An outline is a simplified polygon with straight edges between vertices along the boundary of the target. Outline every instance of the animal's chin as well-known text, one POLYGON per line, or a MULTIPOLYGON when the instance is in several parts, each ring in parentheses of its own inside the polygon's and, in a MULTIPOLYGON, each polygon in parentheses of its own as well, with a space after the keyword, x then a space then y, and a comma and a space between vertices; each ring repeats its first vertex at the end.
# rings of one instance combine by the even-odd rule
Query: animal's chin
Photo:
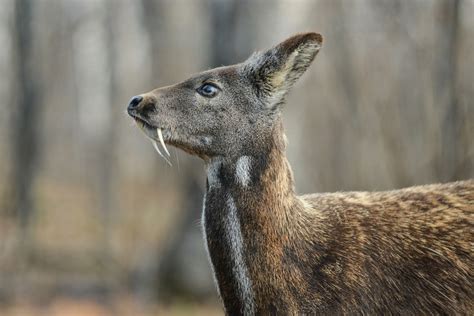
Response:
POLYGON ((205 160, 212 156, 209 150, 207 145, 202 142, 200 137, 186 136, 188 137, 174 137, 166 142, 169 144, 193 156, 196 156, 200 158, 205 160))

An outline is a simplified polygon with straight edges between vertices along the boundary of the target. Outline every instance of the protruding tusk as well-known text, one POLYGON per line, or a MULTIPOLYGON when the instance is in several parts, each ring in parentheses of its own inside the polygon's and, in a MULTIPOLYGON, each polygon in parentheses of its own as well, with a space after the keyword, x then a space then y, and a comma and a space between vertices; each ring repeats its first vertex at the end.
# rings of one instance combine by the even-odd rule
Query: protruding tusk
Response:
POLYGON ((157 133, 161 144, 167 155, 170 156, 170 154, 165 144, 163 139, 162 130, 159 128, 157 128, 157 133))
POLYGON ((160 150, 156 141, 152 140, 152 143, 154 148, 160 156, 164 158, 164 157, 160 150))
POLYGON ((171 166, 172 166, 171 162, 167 159, 168 158, 164 156, 160 150, 158 145, 156 141, 152 140, 152 142, 153 146, 159 155, 171 166))

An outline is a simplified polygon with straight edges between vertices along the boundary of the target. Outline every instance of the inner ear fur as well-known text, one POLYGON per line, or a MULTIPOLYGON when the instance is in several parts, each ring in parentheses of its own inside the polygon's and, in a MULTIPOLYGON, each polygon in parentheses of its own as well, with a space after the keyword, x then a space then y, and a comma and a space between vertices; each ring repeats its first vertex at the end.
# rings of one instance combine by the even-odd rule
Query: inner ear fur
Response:
POLYGON ((312 62, 317 54, 322 44, 322 36, 317 33, 306 33, 293 36, 284 41, 272 48, 262 53, 256 53, 249 58, 244 65, 253 82, 257 89, 259 96, 265 97, 267 105, 273 107, 281 103, 285 95, 297 80, 306 70, 312 62))

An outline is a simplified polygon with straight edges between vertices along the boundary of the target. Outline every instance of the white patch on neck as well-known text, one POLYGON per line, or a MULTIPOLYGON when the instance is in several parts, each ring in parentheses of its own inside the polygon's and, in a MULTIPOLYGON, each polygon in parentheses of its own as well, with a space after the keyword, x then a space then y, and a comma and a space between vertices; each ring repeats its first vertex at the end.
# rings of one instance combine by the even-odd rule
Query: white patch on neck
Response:
POLYGON ((236 167, 236 172, 235 177, 238 183, 239 182, 243 187, 247 187, 250 182, 251 178, 250 174, 251 162, 251 157, 247 156, 242 156, 237 160, 236 167))
POLYGON ((210 190, 214 188, 219 188, 221 185, 219 177, 220 170, 222 165, 222 161, 220 158, 216 158, 212 160, 211 161, 208 166, 207 175, 209 187, 209 191, 210 190))
POLYGON ((230 195, 227 200, 227 215, 225 219, 226 237, 230 246, 230 250, 233 266, 233 273, 237 283, 240 298, 244 305, 244 310, 242 311, 244 315, 254 315, 254 297, 252 289, 252 284, 247 267, 245 264, 244 256, 243 241, 240 223, 237 214, 236 206, 233 198, 230 195))
MULTIPOLYGON (((206 207, 206 199, 207 195, 206 193, 204 194, 203 203, 201 221, 201 225, 204 242, 204 245, 207 256, 211 267, 213 280, 215 285, 217 289, 218 295, 222 302, 222 298, 220 292, 219 285, 217 281, 214 266, 211 259, 209 250, 208 245, 206 230, 206 207)), ((223 305, 225 310, 225 306, 223 303, 222 307, 223 305)))

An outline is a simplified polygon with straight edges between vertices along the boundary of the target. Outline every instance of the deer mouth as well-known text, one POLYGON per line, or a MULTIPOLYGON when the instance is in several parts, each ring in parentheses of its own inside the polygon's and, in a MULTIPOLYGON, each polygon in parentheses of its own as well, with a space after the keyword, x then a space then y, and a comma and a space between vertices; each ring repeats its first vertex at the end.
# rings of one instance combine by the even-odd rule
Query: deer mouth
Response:
POLYGON ((141 118, 142 117, 134 117, 135 120, 140 127, 143 128, 150 130, 156 130, 156 127, 155 127, 146 120, 141 118))
POLYGON ((143 129, 152 130, 156 130, 157 127, 156 127, 152 124, 145 118, 140 115, 140 114, 132 112, 129 111, 128 114, 132 117, 139 127, 139 128, 143 130, 143 129))
POLYGON ((156 127, 150 123, 145 119, 137 115, 132 115, 133 118, 138 126, 144 133, 152 142, 154 148, 161 157, 170 165, 172 164, 169 159, 170 153, 166 146, 163 135, 163 131, 162 128, 156 127), (159 147, 158 142, 159 142, 161 146, 165 153, 164 155, 159 147))

